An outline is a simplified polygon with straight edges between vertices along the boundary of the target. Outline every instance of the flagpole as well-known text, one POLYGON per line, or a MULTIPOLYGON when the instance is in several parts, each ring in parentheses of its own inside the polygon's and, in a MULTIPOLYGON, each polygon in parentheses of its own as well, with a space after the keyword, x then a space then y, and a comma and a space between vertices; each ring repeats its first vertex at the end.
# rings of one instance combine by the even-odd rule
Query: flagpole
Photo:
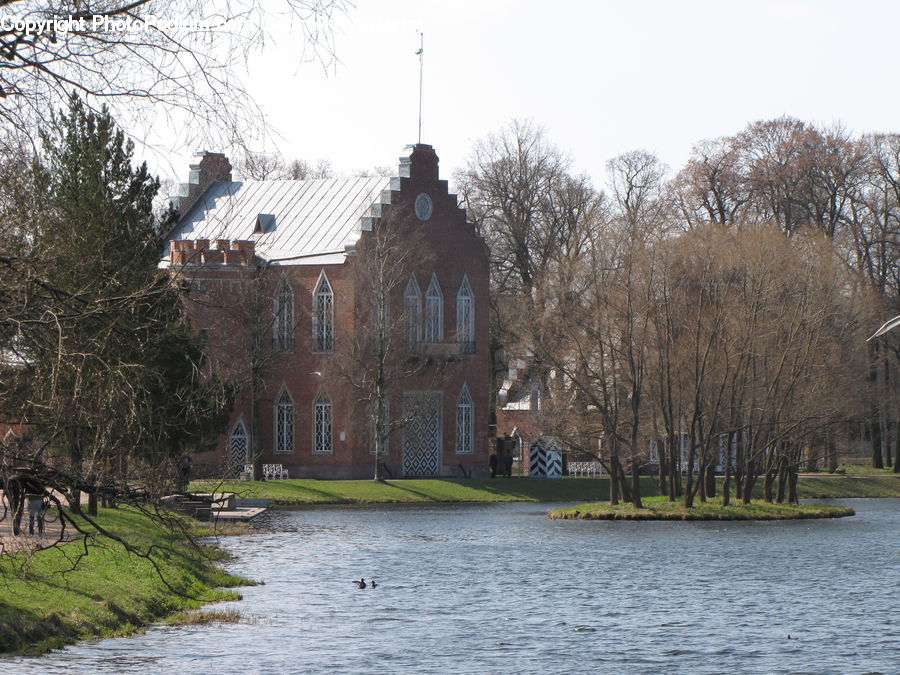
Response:
POLYGON ((418 129, 418 143, 421 144, 422 134, 422 123, 423 101, 423 75, 424 33, 420 30, 420 47, 416 53, 419 57, 420 63, 419 94, 419 106, 418 129))

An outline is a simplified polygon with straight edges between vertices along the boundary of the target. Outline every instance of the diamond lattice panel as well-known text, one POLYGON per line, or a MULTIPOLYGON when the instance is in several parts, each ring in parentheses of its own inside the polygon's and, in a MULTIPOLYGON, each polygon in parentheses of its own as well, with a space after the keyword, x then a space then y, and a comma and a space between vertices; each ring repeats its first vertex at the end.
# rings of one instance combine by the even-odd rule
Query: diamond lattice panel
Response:
POLYGON ((441 434, 441 392, 405 392, 404 397, 404 405, 405 415, 409 421, 405 429, 403 451, 403 471, 406 476, 437 476, 440 468, 441 434))
POLYGON ((243 470, 244 465, 248 462, 247 451, 248 447, 246 433, 242 424, 238 423, 229 440, 229 445, 227 475, 228 478, 237 478, 243 470))

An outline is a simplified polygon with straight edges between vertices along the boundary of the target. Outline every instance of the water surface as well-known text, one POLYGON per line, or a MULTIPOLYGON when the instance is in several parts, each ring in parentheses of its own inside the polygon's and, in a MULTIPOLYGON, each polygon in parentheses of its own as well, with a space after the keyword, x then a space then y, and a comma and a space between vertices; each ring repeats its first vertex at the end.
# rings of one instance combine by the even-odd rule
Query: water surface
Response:
POLYGON ((592 672, 897 673, 900 646, 896 622, 900 606, 896 582, 900 500, 844 500, 858 512, 854 518, 784 522, 651 522, 551 521, 543 516, 553 504, 519 504, 337 508, 275 512, 268 518, 275 532, 222 540, 222 545, 239 556, 229 568, 266 584, 242 589, 244 601, 224 605, 242 611, 246 622, 221 626, 153 627, 142 635, 77 645, 44 657, 0 661, 3 670, 24 673, 184 673, 189 672, 256 673, 348 672, 371 673, 592 672), (352 578, 377 579, 378 589, 356 590, 352 578))

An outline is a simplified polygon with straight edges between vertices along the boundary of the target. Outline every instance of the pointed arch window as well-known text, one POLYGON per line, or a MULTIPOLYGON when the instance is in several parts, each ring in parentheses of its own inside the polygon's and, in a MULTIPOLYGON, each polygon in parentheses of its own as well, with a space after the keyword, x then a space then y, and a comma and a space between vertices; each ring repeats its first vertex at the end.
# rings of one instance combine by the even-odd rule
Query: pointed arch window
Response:
POLYGON ((329 454, 333 452, 332 435, 332 404, 326 393, 320 393, 314 403, 313 453, 320 454, 329 454))
POLYGON ((294 304, 294 295, 293 290, 289 282, 285 280, 276 293, 274 310, 275 316, 275 322, 273 334, 275 351, 283 352, 293 350, 294 304))
POLYGON ((334 346, 334 323, 333 290, 323 269, 315 289, 313 299, 313 350, 321 352, 332 351, 334 346))
POLYGON ((286 388, 282 388, 276 402, 275 419, 275 454, 290 454, 294 452, 294 410, 293 401, 289 393, 286 388))
POLYGON ((419 286, 414 276, 411 276, 407 284, 404 296, 404 305, 406 329, 407 344, 409 348, 415 347, 421 340, 421 295, 419 286))
POLYGON ((467 385, 464 384, 457 403, 456 418, 456 450, 457 454, 472 454, 474 451, 474 426, 473 403, 467 385))
POLYGON ((474 353, 475 340, 474 323, 474 295, 470 286, 466 274, 464 276, 457 295, 457 340, 460 344, 460 349, 461 353, 474 353))
POLYGON ((426 292, 425 301, 425 315, 424 338, 424 342, 439 342, 443 341, 443 296, 436 275, 433 274, 426 292))
POLYGON ((244 469, 249 460, 249 453, 248 438, 242 418, 237 421, 229 437, 228 447, 227 470, 227 477, 232 478, 237 478, 244 469))

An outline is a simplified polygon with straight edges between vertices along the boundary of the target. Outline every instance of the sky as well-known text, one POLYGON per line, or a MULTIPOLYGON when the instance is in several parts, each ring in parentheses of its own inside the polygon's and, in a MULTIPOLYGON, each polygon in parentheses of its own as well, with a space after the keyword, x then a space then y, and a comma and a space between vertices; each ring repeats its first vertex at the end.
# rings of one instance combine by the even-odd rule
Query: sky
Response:
MULTIPOLYGON (((843 2, 800 0, 713 1, 533 0, 360 0, 334 21, 336 64, 327 70, 314 63, 297 63, 296 36, 283 25, 273 26, 265 48, 240 69, 249 92, 261 106, 274 133, 271 140, 256 145, 262 151, 278 150, 286 159, 328 159, 339 172, 396 164, 404 145, 417 141, 419 78, 419 29, 424 33, 424 112, 422 142, 433 145, 441 160, 442 178, 464 165, 474 143, 517 118, 533 120, 571 158, 575 172, 586 172, 602 188, 607 160, 628 150, 647 149, 677 171, 698 141, 736 133, 753 121, 786 115, 821 124, 843 123, 851 132, 900 132, 900 51, 896 29, 900 23, 900 3, 891 0, 843 2)), ((190 152, 176 151, 170 166, 158 170, 185 181, 190 152)))

